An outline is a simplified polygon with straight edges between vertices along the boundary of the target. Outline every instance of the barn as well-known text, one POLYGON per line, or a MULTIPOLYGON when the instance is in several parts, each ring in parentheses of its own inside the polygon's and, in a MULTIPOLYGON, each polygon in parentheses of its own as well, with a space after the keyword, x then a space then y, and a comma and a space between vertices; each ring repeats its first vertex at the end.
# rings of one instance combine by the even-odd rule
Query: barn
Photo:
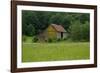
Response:
POLYGON ((50 24, 46 30, 46 33, 48 38, 53 38, 62 39, 66 38, 66 31, 63 26, 55 24, 51 24, 51 26, 50 24))
POLYGON ((67 37, 67 33, 63 26, 61 25, 54 24, 50 24, 43 32, 39 34, 39 40, 48 40, 49 38, 52 39, 63 39, 67 37))

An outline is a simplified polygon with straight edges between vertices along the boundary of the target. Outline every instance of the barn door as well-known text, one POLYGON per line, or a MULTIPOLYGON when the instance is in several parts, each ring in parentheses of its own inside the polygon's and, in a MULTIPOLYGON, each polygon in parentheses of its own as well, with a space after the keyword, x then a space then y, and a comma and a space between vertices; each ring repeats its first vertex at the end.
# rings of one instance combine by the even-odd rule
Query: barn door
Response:
POLYGON ((61 32, 61 38, 63 38, 63 32, 61 32))

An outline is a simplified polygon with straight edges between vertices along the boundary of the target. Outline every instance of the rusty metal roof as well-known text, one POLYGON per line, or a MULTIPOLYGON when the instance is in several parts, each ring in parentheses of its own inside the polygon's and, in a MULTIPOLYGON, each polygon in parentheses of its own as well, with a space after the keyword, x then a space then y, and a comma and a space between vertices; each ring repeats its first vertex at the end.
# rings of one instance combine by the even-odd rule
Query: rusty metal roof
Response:
POLYGON ((51 24, 52 27, 58 32, 66 32, 66 31, 63 26, 55 24, 51 24))

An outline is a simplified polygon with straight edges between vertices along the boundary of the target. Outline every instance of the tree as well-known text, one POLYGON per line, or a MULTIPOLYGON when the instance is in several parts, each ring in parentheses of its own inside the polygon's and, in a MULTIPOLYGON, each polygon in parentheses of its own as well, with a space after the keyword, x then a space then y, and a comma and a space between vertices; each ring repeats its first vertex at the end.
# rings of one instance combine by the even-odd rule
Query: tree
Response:
POLYGON ((62 16, 61 13, 57 13, 54 15, 52 15, 49 22, 52 23, 57 24, 59 24, 57 25, 62 24, 63 17, 62 19, 63 14, 62 16))
POLYGON ((75 41, 89 41, 89 22, 85 22, 85 24, 80 23, 79 21, 74 21, 76 22, 71 22, 73 23, 70 28, 71 28, 71 32, 70 30, 71 34, 72 35, 70 35, 72 40, 75 41))
POLYGON ((25 29, 29 26, 27 25, 33 24, 33 12, 31 11, 24 11, 23 9, 22 14, 22 33, 23 35, 27 35, 27 30, 25 29))
POLYGON ((29 24, 26 29, 26 35, 31 36, 35 35, 34 34, 35 29, 34 28, 32 24, 29 24))
POLYGON ((62 12, 58 12, 42 11, 33 11, 23 10, 22 13, 22 31, 23 35, 30 36, 37 35, 41 32, 45 30, 49 25, 53 23, 55 24, 62 25, 65 29, 69 35, 70 36, 69 39, 70 37, 73 41, 77 40, 75 41, 79 41, 83 40, 88 41, 89 39, 89 19, 90 15, 87 13, 76 13, 62 12))
POLYGON ((89 41, 89 35, 90 37, 89 33, 90 35, 89 31, 90 32, 89 26, 89 22, 87 21, 82 25, 81 30, 82 39, 85 41, 89 41))
POLYGON ((81 23, 79 21, 75 21, 71 23, 73 24, 70 26, 71 31, 70 32, 71 36, 70 34, 72 40, 76 41, 80 41, 81 39, 81 23))

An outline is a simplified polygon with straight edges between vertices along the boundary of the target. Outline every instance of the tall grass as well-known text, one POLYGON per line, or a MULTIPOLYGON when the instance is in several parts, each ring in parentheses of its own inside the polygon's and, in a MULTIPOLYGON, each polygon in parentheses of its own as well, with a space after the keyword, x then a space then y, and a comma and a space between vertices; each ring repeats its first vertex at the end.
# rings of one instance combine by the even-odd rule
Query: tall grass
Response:
POLYGON ((22 53, 22 61, 25 62, 31 62, 46 61, 51 61, 66 60, 78 60, 85 59, 89 59, 90 55, 89 42, 68 42, 64 43, 66 42, 62 42, 60 43, 23 43, 22 46, 23 44, 22 53))

